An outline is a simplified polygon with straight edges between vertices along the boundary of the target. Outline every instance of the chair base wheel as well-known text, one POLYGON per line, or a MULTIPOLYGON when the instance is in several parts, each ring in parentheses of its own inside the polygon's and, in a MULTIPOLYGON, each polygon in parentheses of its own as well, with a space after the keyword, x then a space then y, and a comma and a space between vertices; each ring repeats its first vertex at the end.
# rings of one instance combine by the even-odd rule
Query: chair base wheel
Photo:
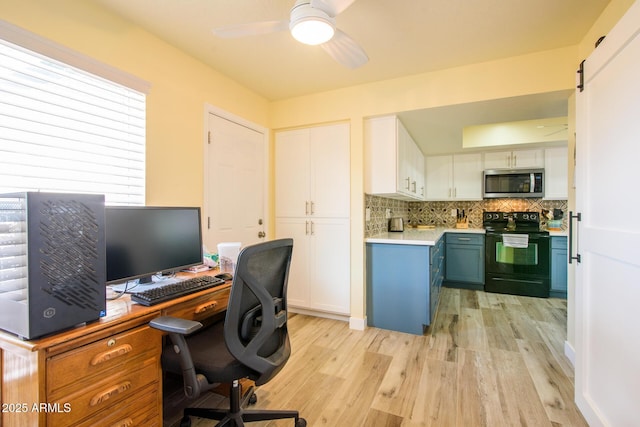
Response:
POLYGON ((257 395, 256 394, 252 394, 249 399, 248 402, 248 404, 253 405, 257 403, 258 399, 257 395))
POLYGON ((191 427, 191 421, 190 417, 186 416, 182 418, 180 422, 180 427, 191 427))
POLYGON ((307 423, 305 419, 303 418, 299 418, 296 423, 295 427, 306 427, 307 425, 307 423))

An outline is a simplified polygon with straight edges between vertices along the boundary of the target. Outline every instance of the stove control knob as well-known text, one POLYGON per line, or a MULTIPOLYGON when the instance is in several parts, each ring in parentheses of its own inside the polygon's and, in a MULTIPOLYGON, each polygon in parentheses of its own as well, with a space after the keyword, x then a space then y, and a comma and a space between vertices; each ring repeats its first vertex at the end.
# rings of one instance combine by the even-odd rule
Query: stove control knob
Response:
POLYGON ((524 213, 523 215, 523 219, 526 220, 530 219, 529 218, 529 214, 524 213))

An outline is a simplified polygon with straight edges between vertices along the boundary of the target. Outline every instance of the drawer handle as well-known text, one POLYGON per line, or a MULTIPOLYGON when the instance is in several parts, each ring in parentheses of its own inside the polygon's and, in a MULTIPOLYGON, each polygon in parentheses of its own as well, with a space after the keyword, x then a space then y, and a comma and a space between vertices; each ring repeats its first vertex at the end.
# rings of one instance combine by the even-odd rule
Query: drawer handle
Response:
POLYGON ((130 381, 125 381, 112 387, 111 387, 105 391, 98 394, 91 398, 90 402, 90 406, 93 407, 98 405, 116 396, 121 393, 128 391, 133 387, 130 381))
POLYGON ((111 425, 110 427, 132 427, 134 424, 132 419, 131 418, 127 418, 123 420, 122 420, 111 425))
POLYGON ((217 305, 217 301, 212 301, 204 304, 200 305, 195 308, 195 314, 199 314, 207 311, 216 307, 217 305))
POLYGON ((91 366, 95 366, 109 361, 117 357, 125 355, 129 353, 133 350, 132 346, 129 344, 125 344, 115 348, 99 354, 95 356, 90 362, 91 366))
POLYGON ((469 241, 472 239, 470 238, 463 238, 459 237, 458 240, 461 241, 469 241))

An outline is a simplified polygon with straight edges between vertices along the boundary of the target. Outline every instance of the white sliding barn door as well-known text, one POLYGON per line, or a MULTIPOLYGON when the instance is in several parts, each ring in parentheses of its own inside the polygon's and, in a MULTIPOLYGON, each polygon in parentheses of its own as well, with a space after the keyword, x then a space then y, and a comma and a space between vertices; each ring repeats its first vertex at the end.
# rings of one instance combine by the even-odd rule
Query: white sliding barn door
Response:
POLYGON ((638 321, 640 310, 640 222, 637 217, 640 212, 640 75, 640 3, 636 2, 584 64, 584 90, 577 94, 577 163, 576 206, 582 221, 573 223, 577 228, 577 247, 570 256, 581 255, 576 267, 576 402, 591 426, 639 426, 640 378, 640 328, 638 321))

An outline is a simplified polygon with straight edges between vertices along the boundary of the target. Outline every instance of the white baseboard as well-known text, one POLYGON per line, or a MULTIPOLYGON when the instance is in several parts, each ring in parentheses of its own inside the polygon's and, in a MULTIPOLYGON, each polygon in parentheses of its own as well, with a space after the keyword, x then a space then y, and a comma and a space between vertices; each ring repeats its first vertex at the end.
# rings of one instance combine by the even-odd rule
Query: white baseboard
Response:
POLYGON ((358 330, 362 331, 366 329, 366 317, 364 318, 360 318, 350 317, 349 322, 349 328, 354 330, 358 330))
POLYGON ((307 315, 332 319, 341 321, 348 322, 350 329, 362 331, 366 329, 367 325, 366 317, 362 318, 351 317, 347 315, 345 315, 320 311, 312 310, 304 308, 292 306, 289 306, 288 310, 292 313, 302 314, 307 315))
POLYGON ((289 306, 288 309, 291 313, 303 314, 318 317, 327 318, 340 321, 349 322, 349 316, 340 314, 326 312, 313 310, 308 309, 294 306, 289 306))
POLYGON ((565 341, 564 345, 564 349, 565 355, 571 363, 574 368, 575 368, 575 351, 572 345, 567 341, 565 341))

